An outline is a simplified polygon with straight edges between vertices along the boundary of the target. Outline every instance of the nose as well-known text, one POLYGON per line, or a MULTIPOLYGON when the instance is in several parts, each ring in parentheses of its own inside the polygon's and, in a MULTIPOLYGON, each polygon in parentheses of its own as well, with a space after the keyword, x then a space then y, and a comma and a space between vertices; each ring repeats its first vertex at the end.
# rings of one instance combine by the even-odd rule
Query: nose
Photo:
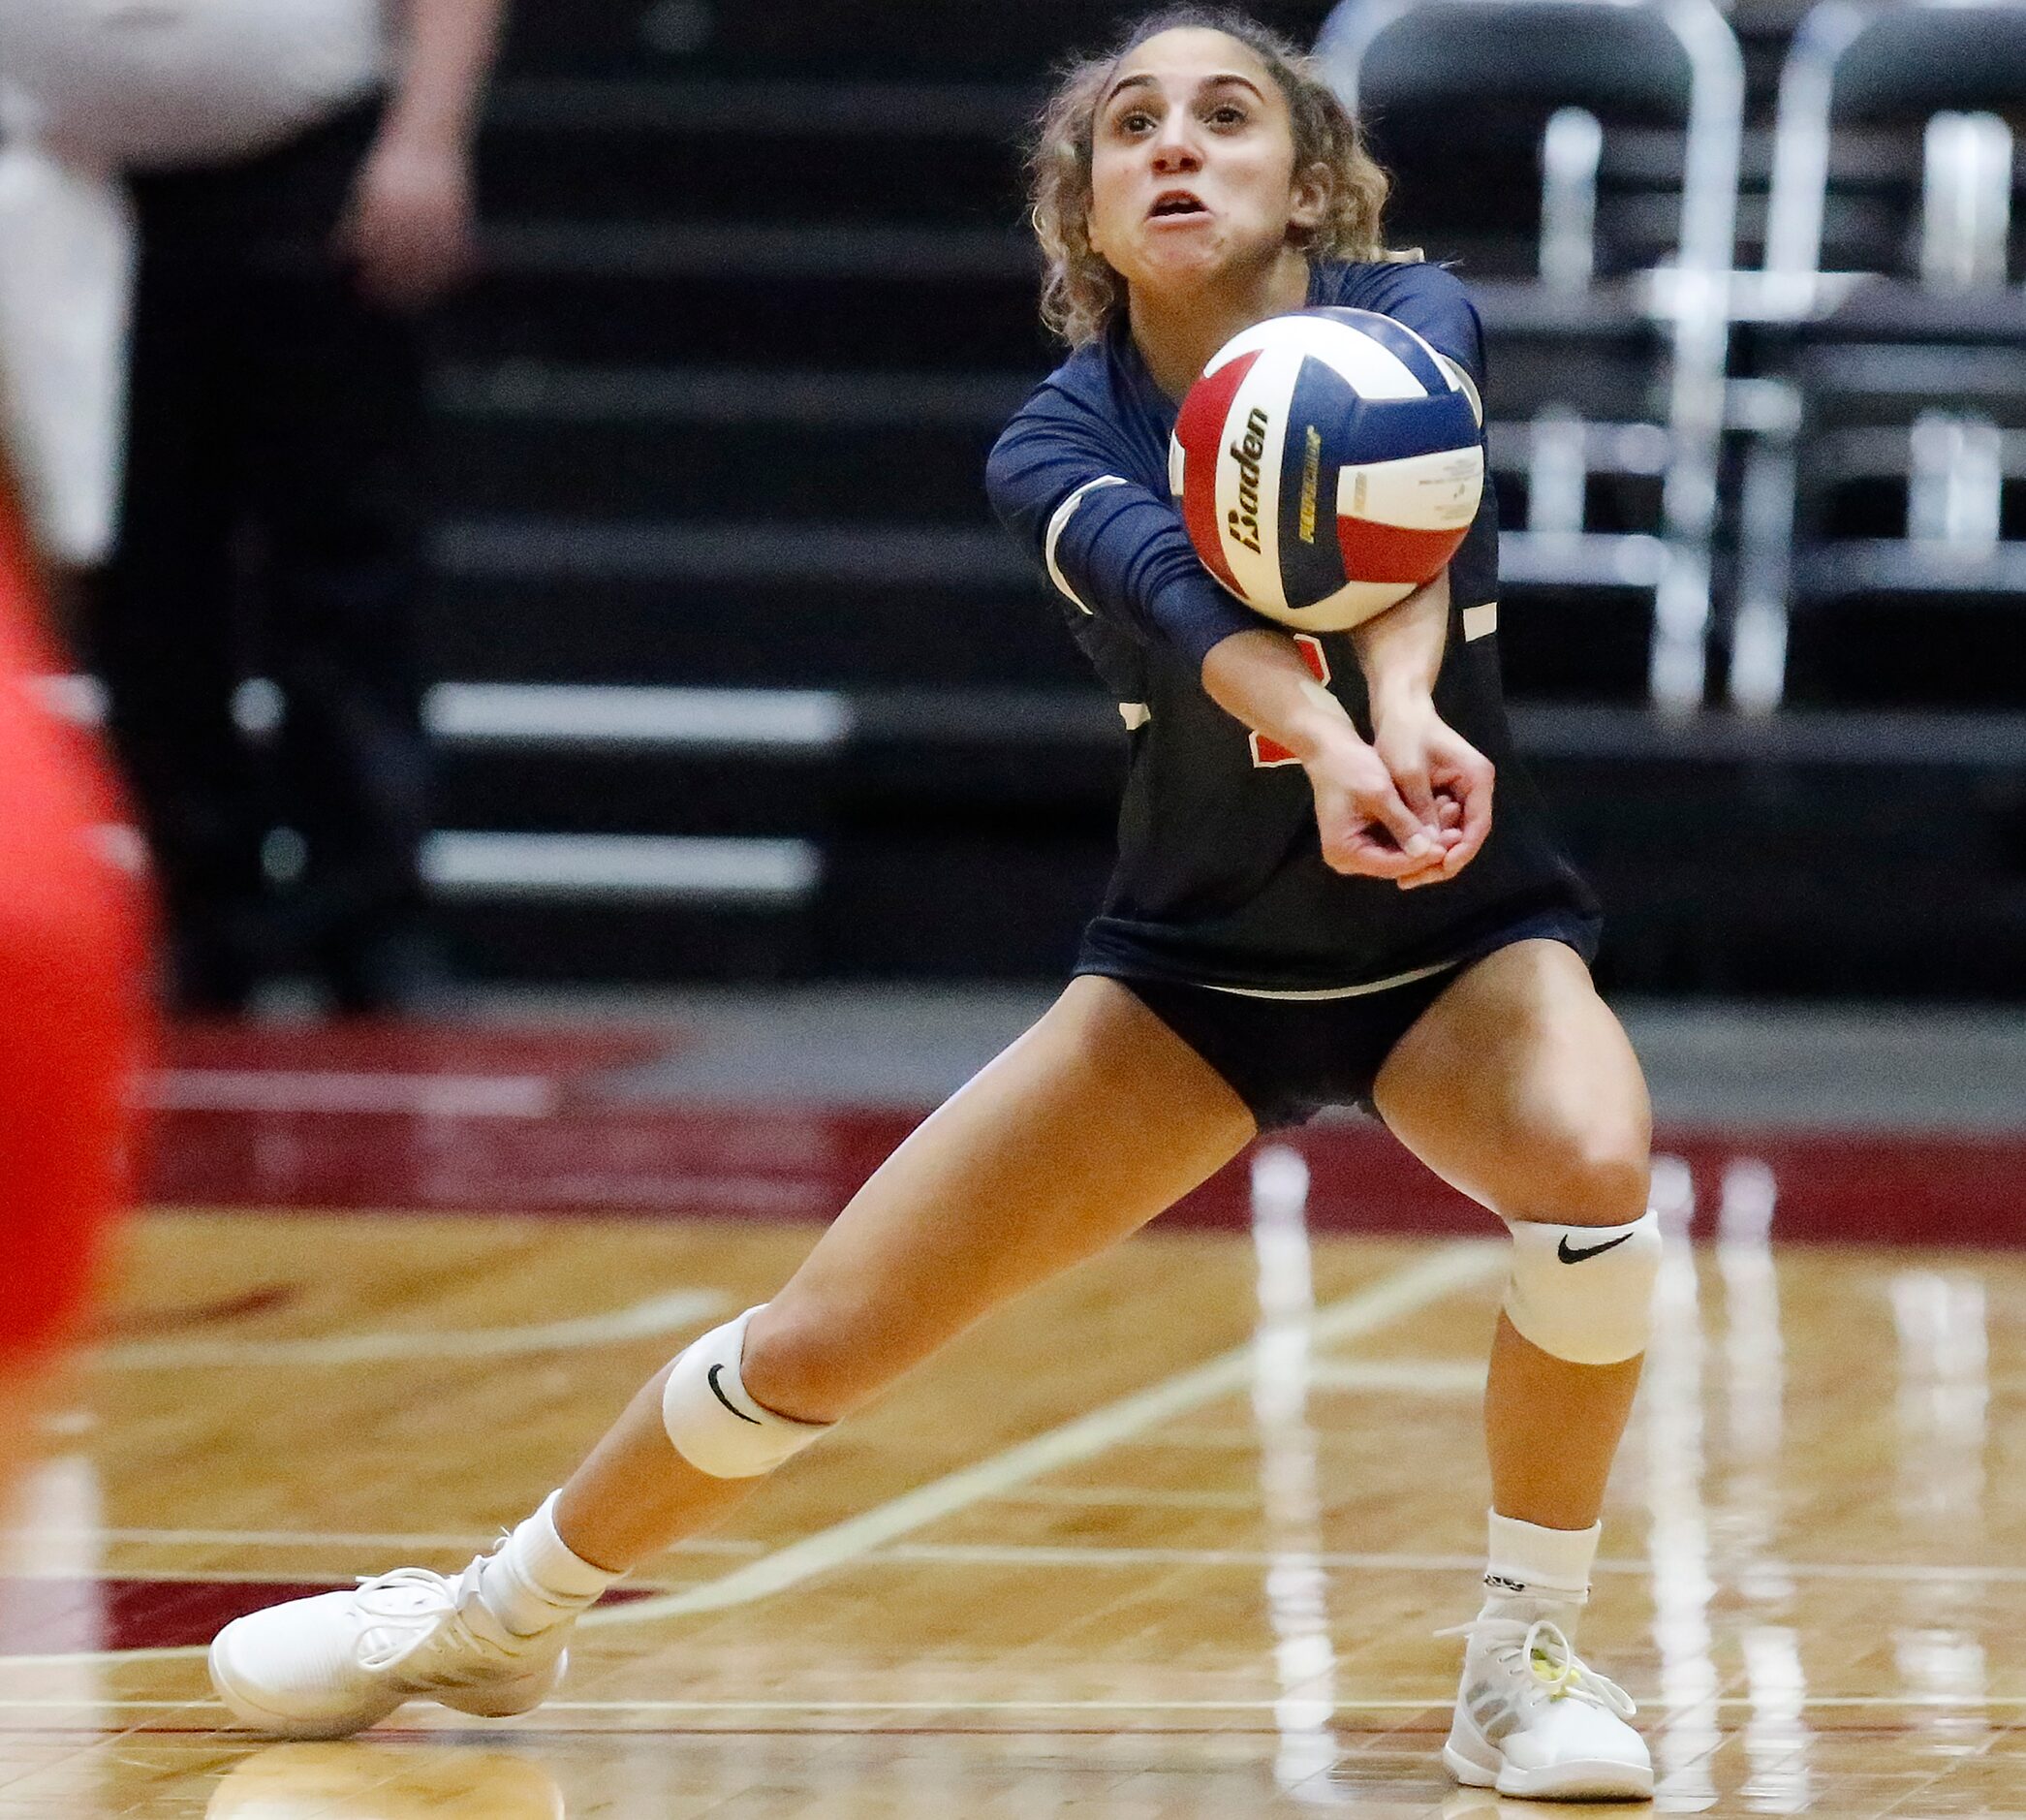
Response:
POLYGON ((1164 120, 1153 145, 1153 169, 1160 173, 1172 174, 1200 169, 1201 160, 1193 120, 1185 110, 1177 109, 1170 111, 1164 120))

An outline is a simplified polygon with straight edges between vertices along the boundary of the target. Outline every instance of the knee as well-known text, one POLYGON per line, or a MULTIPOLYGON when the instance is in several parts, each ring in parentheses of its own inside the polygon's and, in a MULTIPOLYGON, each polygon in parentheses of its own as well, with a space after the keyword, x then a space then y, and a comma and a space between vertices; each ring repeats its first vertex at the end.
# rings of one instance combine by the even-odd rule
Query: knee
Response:
POLYGON ((751 1331, 764 1305, 707 1332, 679 1354, 661 1382, 662 1424, 678 1454, 703 1473, 724 1479, 745 1479, 771 1472, 828 1431, 827 1421, 799 1419, 786 1414, 745 1382, 751 1331))
POLYGON ((1509 1219, 1573 1225, 1618 1225, 1637 1219, 1647 1208, 1650 1180, 1650 1138, 1643 1119, 1597 1123, 1565 1129, 1528 1145, 1526 1170, 1510 1206, 1498 1209, 1509 1219))
POLYGON ((1650 1213, 1610 1225, 1512 1221, 1512 1268, 1503 1310, 1514 1330, 1542 1352, 1571 1364, 1588 1365, 1619 1365, 1643 1353, 1651 1334, 1653 1299, 1663 1246, 1658 1216, 1650 1213))
POLYGON ((1662 1241, 1658 1219, 1647 1210, 1650 1160, 1644 1120, 1616 1124, 1600 1118, 1538 1145, 1527 1195, 1507 1215, 1513 1242, 1512 1272, 1504 1305, 1507 1317, 1520 1335, 1550 1357, 1580 1365, 1619 1365, 1643 1353, 1650 1336, 1654 1290, 1660 1268, 1662 1241))
POLYGON ((748 1393, 768 1410, 802 1424, 830 1424, 843 1418, 863 1396, 857 1378, 866 1352, 850 1312, 808 1298, 780 1298, 756 1311, 746 1331, 740 1373, 748 1393))

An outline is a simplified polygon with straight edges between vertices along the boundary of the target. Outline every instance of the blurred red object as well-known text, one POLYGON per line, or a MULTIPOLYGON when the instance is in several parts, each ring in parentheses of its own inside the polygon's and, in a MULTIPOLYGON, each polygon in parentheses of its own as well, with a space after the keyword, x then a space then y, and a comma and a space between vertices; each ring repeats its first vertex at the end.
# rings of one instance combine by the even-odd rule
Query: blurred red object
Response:
POLYGON ((111 1219, 128 1199, 134 1156, 135 1078, 152 1044, 146 891, 131 859, 121 861, 119 795, 90 735, 51 710, 47 681, 58 669, 42 622, 40 585, 25 518, 4 469, 0 467, 0 1252, 8 1261, 0 1288, 0 1374, 27 1375, 75 1330, 111 1219))

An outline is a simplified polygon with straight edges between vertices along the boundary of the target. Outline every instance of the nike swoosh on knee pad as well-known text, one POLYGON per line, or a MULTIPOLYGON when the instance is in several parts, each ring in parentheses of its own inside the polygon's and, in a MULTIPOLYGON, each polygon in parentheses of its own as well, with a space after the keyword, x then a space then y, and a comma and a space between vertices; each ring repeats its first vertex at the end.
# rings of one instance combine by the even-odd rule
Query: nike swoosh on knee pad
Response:
POLYGON ((724 1394, 718 1382, 719 1375, 725 1368, 722 1364, 713 1364, 705 1376, 708 1386, 719 1402, 729 1411, 740 1420, 755 1426, 764 1426, 759 1420, 736 1408, 724 1394))
POLYGON ((1572 1250, 1566 1234, 1560 1240, 1557 1247, 1557 1257, 1563 1264, 1574 1264, 1602 1254, 1629 1241, 1635 1235, 1627 1233, 1601 1244, 1578 1250, 1572 1250))

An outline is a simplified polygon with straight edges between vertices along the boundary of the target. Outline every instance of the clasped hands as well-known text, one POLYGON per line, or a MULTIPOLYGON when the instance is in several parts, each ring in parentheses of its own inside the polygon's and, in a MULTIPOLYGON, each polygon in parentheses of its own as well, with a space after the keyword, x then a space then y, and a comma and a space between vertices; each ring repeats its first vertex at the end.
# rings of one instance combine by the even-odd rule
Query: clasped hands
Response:
POLYGON ((1405 891, 1455 878, 1480 852, 1491 829, 1494 767, 1438 715, 1431 698, 1420 696, 1375 711, 1374 738, 1367 744, 1349 722, 1302 760, 1313 790, 1323 857, 1331 869, 1344 874, 1390 880, 1405 891))

